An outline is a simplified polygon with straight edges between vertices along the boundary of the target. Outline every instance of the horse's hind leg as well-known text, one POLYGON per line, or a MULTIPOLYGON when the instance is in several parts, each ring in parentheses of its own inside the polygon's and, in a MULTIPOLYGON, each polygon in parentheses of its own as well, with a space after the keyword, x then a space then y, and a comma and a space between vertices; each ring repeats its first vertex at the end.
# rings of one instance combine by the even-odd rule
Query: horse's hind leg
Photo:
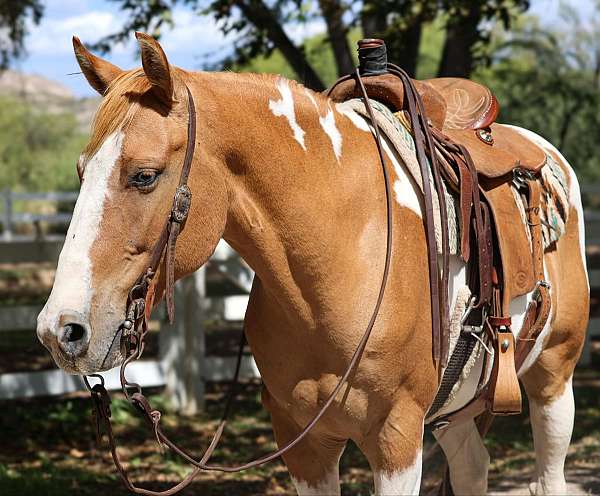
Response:
POLYGON ((583 215, 580 208, 572 208, 565 235, 558 241, 556 251, 545 256, 546 267, 552 281, 553 304, 556 310, 551 326, 551 330, 540 354, 521 377, 530 402, 530 413, 536 456, 536 480, 529 488, 534 495, 553 494, 566 494, 566 484, 564 474, 564 464, 572 432, 575 412, 572 385, 572 375, 584 343, 589 311, 589 292, 584 257, 579 242, 581 234, 578 228, 578 218, 583 215))
POLYGON ((575 409, 571 380, 564 385, 564 390, 550 401, 535 396, 534 392, 529 393, 530 416, 533 434, 536 457, 536 481, 530 485, 530 492, 535 495, 544 495, 567 494, 564 473, 564 464, 570 442, 573 426, 575 409))
POLYGON ((474 421, 470 420, 433 433, 442 448, 447 459, 450 473, 450 480, 454 494, 461 495, 484 495, 487 491, 489 456, 474 421))

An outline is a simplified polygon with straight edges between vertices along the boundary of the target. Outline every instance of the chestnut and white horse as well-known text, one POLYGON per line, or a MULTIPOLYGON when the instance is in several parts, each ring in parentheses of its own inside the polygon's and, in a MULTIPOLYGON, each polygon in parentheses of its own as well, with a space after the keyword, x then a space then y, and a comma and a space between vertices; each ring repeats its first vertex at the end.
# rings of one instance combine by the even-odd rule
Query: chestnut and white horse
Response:
MULTIPOLYGON (((38 335, 60 367, 70 373, 88 374, 119 365, 124 358, 119 347, 111 346, 118 325, 123 322, 128 290, 148 263, 151 250, 168 215, 186 147, 186 84, 195 98, 197 117, 196 151, 188 183, 194 195, 190 215, 177 243, 176 278, 180 278, 204 265, 222 237, 235 248, 256 272, 245 321, 247 337, 264 382, 263 403, 270 413, 278 445, 286 443, 310 420, 335 386, 350 360, 374 307, 382 275, 386 242, 384 185, 373 135, 364 119, 282 76, 191 72, 170 66, 161 46, 147 35, 138 34, 143 68, 127 72, 89 53, 74 37, 76 57, 87 80, 103 97, 88 144, 77 165, 84 179, 58 265, 53 290, 38 320, 38 335)), ((417 494, 420 488, 424 418, 439 385, 431 354, 432 345, 428 271, 421 195, 399 158, 387 147, 387 165, 392 173, 394 196, 394 239, 391 271, 386 296, 365 353, 350 382, 317 426, 284 459, 299 494, 340 494, 338 462, 349 438, 357 444, 373 468, 376 494, 417 494)), ((584 254, 583 217, 578 183, 572 170, 556 149, 544 141, 543 146, 569 171, 570 209, 566 233, 545 255, 545 265, 552 288, 553 309, 551 319, 520 376, 529 397, 537 463, 533 494, 565 494, 563 468, 573 426, 574 406, 571 378, 584 341, 588 308, 588 286, 584 254)), ((452 486, 456 494, 485 494, 489 457, 472 421, 442 431, 437 437, 449 460, 452 486)), ((452 280, 464 283, 464 266, 454 259, 452 280)))

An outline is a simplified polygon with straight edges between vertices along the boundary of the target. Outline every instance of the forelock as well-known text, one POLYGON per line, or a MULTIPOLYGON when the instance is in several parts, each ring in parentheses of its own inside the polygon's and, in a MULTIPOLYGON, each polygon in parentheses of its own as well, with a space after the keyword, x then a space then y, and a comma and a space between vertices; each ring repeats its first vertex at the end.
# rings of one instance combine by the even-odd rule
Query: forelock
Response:
POLYGON ((91 134, 90 140, 83 151, 83 155, 89 159, 97 152, 107 138, 116 131, 126 128, 132 120, 140 107, 140 98, 151 89, 151 84, 141 68, 126 72, 120 75, 110 84, 92 121, 91 134))

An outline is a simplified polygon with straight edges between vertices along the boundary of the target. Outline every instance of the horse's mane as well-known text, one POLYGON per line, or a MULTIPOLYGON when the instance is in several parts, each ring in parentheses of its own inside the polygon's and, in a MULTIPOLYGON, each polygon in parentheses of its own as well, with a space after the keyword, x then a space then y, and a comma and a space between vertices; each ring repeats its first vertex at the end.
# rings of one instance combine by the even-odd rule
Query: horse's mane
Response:
MULTIPOLYGON (((141 106, 141 97, 151 89, 151 84, 141 67, 121 74, 111 82, 93 119, 90 140, 82 153, 88 157, 93 156, 111 134, 128 126, 141 106)), ((279 75, 223 72, 210 74, 214 77, 223 78, 225 83, 234 92, 242 91, 240 84, 232 84, 231 77, 240 78, 255 88, 254 92, 260 88, 272 88, 278 79, 283 77, 279 75)), ((323 101, 328 99, 324 95, 308 90, 302 85, 293 80, 288 81, 293 92, 299 92, 310 91, 317 101, 323 101)), ((182 80, 184 75, 194 75, 172 66, 173 76, 182 80)))

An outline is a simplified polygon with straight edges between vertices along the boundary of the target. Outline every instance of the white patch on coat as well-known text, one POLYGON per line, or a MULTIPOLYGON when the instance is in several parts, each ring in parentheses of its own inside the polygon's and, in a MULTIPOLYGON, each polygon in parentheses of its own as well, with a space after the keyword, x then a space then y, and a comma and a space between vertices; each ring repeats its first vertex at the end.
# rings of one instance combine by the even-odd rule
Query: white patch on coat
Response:
POLYGON ((47 303, 38 318, 38 332, 58 332, 60 314, 66 310, 75 311, 85 318, 89 318, 92 295, 92 261, 90 257, 90 250, 97 237, 98 231, 103 216, 105 200, 109 197, 108 181, 121 154, 123 135, 120 131, 109 136, 97 152, 86 164, 84 178, 61 253, 60 254, 53 287, 47 303))
MULTIPOLYGON (((383 151, 393 165, 397 178, 392 185, 395 199, 398 204, 411 210, 422 218, 423 214, 420 196, 420 190, 418 194, 418 187, 411 175, 407 171, 402 160, 389 140, 384 134, 381 134, 383 151)), ((339 113, 348 117, 357 128, 363 131, 369 132, 373 134, 374 130, 365 118, 354 111, 338 104, 337 109, 339 113)))
POLYGON ((336 104, 336 110, 341 114, 349 118, 355 126, 359 129, 363 131, 371 133, 372 132, 371 127, 368 123, 366 119, 353 110, 342 104, 336 104))
POLYGON ((375 494, 379 496, 418 495, 420 490, 422 467, 422 450, 419 449, 414 462, 411 466, 399 471, 391 473, 376 471, 374 475, 375 494))
MULTIPOLYGON (((449 255, 449 276, 448 297, 450 314, 451 316, 453 312, 457 301, 459 289, 467 285, 467 274, 466 276, 467 266, 466 264, 459 255, 449 255)), ((441 259, 440 261, 440 267, 441 265, 441 259)))
POLYGON ((385 153, 393 165, 397 178, 393 183, 393 187, 395 199, 398 204, 409 209, 422 218, 423 214, 421 203, 420 191, 418 193, 418 187, 411 175, 407 172, 403 162, 394 148, 390 143, 386 136, 382 134, 382 146, 385 153))
POLYGON ((289 81, 283 78, 278 78, 276 85, 281 95, 281 99, 276 101, 272 100, 269 100, 269 108, 276 117, 280 117, 282 116, 286 118, 293 132, 294 138, 301 146, 305 152, 306 148, 304 140, 305 132, 297 123, 292 92, 290 86, 289 81))
POLYGON ((339 162, 341 157, 342 151, 342 136, 339 130, 336 125, 334 112, 329 106, 326 116, 324 117, 319 116, 319 121, 321 126, 330 139, 332 144, 333 150, 337 161, 339 162))
POLYGON ((443 450, 449 465, 451 483, 454 494, 461 495, 482 495, 487 494, 488 474, 488 469, 490 457, 476 426, 472 419, 462 423, 455 424, 445 429, 434 431, 434 436, 443 450))
POLYGON ((530 398, 530 417, 534 439, 534 445, 536 456, 536 467, 537 479, 535 483, 531 485, 532 494, 539 495, 545 495, 568 494, 564 473, 564 464, 571 438, 574 422, 575 409, 572 385, 573 380, 569 379, 562 394, 547 404, 538 403, 535 399, 530 398))
POLYGON ((292 481, 299 496, 337 496, 341 494, 339 479, 339 469, 336 467, 322 480, 315 485, 310 485, 304 481, 298 480, 292 477, 292 481))
POLYGON ((306 95, 310 100, 315 108, 318 110, 318 105, 316 100, 314 96, 310 90, 306 88, 304 88, 304 91, 306 95))
POLYGON ((327 113, 324 118, 320 115, 319 108, 316 100, 311 91, 305 88, 305 93, 312 103, 319 115, 319 122, 321 126, 330 139, 336 159, 339 163, 342 152, 342 136, 336 125, 334 112, 329 103, 327 113))

